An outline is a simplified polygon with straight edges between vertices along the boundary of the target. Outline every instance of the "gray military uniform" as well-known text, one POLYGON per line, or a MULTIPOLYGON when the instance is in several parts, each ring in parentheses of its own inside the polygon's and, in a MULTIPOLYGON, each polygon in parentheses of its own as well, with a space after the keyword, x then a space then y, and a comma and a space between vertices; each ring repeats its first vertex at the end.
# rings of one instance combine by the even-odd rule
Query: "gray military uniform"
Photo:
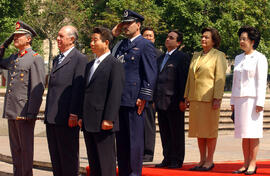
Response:
POLYGON ((4 110, 3 117, 9 119, 15 119, 19 117, 35 118, 37 116, 42 101, 42 97, 44 89, 45 75, 44 66, 44 62, 41 56, 37 54, 30 48, 26 49, 27 53, 25 53, 22 57, 18 57, 18 54, 12 55, 6 59, 2 59, 0 62, 1 67, 8 70, 8 76, 7 93, 6 91, 4 110))
POLYGON ((33 144, 35 120, 36 117, 39 112, 39 109, 42 102, 42 97, 44 90, 45 77, 44 64, 43 58, 32 50, 31 48, 28 48, 24 54, 19 54, 11 55, 9 58, 5 59, 0 58, 0 67, 8 70, 8 76, 7 89, 5 99, 3 117, 8 119, 9 134, 11 151, 13 160, 14 170, 14 175, 17 176, 25 175, 29 176, 33 175, 32 171, 33 163, 33 144))

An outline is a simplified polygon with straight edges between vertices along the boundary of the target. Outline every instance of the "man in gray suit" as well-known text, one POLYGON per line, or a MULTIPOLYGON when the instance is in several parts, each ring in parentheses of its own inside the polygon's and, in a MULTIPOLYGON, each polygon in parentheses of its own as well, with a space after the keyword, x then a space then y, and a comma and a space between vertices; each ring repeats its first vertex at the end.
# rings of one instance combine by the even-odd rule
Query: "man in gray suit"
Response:
POLYGON ((86 56, 80 53, 75 47, 75 43, 78 37, 78 33, 76 28, 72 26, 63 26, 58 33, 57 39, 58 47, 61 53, 53 60, 53 67, 50 76, 45 113, 45 118, 47 137, 50 155, 52 163, 54 176, 73 176, 78 175, 79 157, 79 128, 77 125, 78 118, 81 114, 82 103, 84 84, 84 73, 87 62, 86 56))
POLYGON ((32 176, 33 174, 32 170, 33 164, 33 151, 34 129, 36 118, 39 112, 40 105, 41 105, 44 88, 45 79, 44 64, 43 58, 32 50, 31 45, 32 38, 36 36, 36 32, 28 25, 19 20, 16 25, 16 30, 12 36, 0 46, 0 67, 8 70, 8 81, 5 98, 3 117, 8 119, 8 124, 10 144, 11 152, 13 160, 14 176, 32 176), (8 59, 3 59, 4 51, 12 41, 14 39, 14 46, 20 51, 16 54, 12 54, 8 59))

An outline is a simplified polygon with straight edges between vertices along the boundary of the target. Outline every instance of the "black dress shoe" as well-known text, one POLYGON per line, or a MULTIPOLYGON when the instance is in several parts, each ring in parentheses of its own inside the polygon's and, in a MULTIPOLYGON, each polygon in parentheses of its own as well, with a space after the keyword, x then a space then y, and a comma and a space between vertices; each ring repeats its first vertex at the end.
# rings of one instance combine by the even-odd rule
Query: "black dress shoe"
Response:
POLYGON ((155 167, 158 168, 163 168, 169 166, 169 162, 162 161, 160 164, 156 164, 155 167))
POLYGON ((189 169, 191 171, 199 171, 199 169, 203 166, 195 166, 189 169))
POLYGON ((248 170, 246 169, 244 170, 238 170, 231 172, 234 174, 241 174, 246 172, 248 170))
POLYGON ((170 162, 170 163, 167 167, 171 169, 180 168, 182 167, 182 163, 172 162, 170 162))
POLYGON ((256 174, 257 168, 256 166, 254 171, 247 171, 246 170, 245 175, 251 175, 256 174))
POLYGON ((213 169, 214 167, 214 163, 209 167, 202 167, 198 170, 201 171, 209 171, 213 169))

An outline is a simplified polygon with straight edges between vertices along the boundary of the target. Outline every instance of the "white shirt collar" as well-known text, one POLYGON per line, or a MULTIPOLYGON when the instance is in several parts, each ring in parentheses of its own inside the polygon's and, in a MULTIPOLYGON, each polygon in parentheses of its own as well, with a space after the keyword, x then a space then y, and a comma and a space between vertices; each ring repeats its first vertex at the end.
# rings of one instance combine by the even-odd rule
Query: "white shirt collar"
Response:
POLYGON ((111 55, 111 52, 109 51, 107 52, 100 56, 101 57, 96 58, 95 62, 99 61, 100 64, 110 53, 111 55))
POLYGON ((138 35, 130 39, 131 42, 133 42, 136 38, 140 36, 142 34, 138 34, 138 35))
POLYGON ((169 52, 168 51, 165 53, 170 55, 178 48, 175 48, 175 49, 169 52))
POLYGON ((74 47, 75 46, 72 47, 66 51, 62 53, 64 56, 64 58, 71 52, 74 47))

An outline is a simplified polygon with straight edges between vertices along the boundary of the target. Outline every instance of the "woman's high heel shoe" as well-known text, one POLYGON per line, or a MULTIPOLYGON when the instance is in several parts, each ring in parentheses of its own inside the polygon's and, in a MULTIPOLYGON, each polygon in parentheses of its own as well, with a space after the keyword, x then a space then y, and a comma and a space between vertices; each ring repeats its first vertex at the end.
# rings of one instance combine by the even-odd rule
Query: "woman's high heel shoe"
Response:
POLYGON ((254 171, 247 171, 246 170, 245 175, 251 175, 256 174, 257 168, 257 166, 256 166, 254 171))
POLYGON ((243 170, 238 170, 231 172, 234 174, 241 174, 246 172, 247 170, 247 168, 243 170))

